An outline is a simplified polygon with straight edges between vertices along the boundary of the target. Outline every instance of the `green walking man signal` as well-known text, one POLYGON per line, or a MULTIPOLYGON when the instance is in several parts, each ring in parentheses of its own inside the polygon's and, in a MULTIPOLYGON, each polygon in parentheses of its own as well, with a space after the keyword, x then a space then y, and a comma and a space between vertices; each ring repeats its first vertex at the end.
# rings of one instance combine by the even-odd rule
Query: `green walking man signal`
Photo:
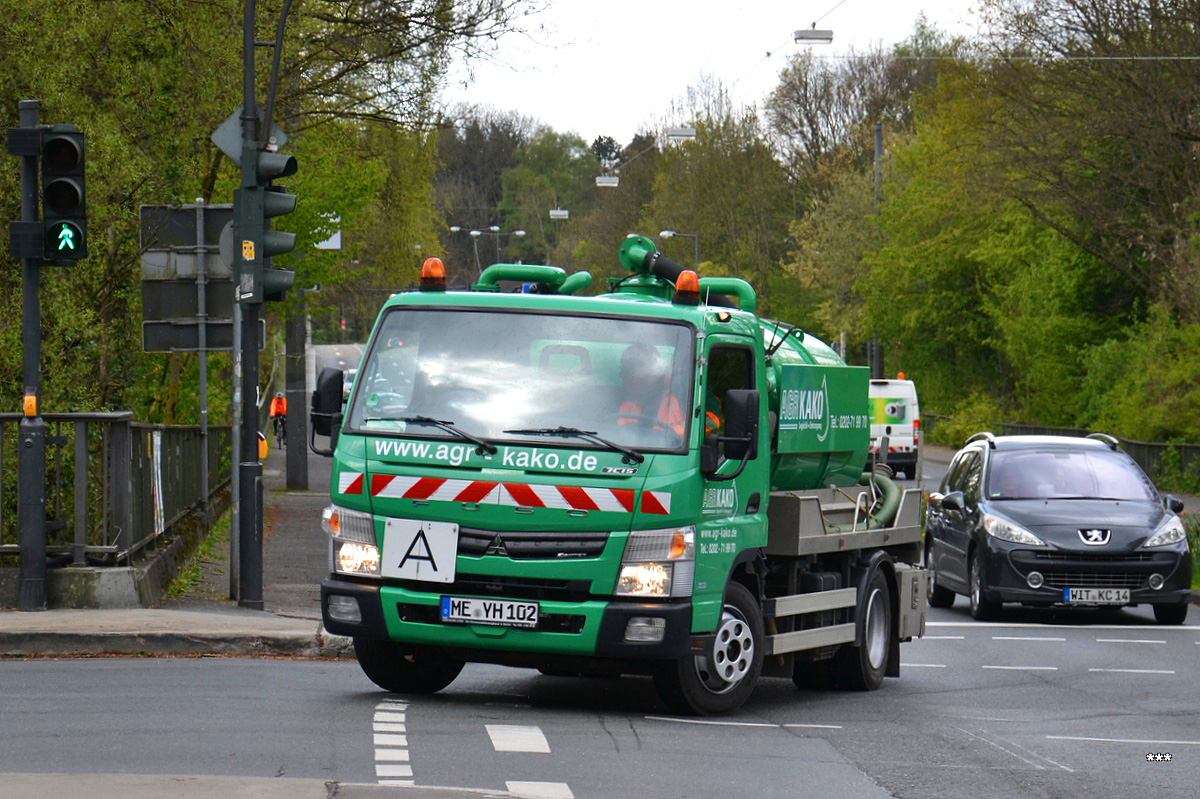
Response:
POLYGON ((44 242, 44 258, 51 260, 79 260, 87 256, 85 156, 85 136, 72 125, 51 125, 42 128, 40 160, 44 242))

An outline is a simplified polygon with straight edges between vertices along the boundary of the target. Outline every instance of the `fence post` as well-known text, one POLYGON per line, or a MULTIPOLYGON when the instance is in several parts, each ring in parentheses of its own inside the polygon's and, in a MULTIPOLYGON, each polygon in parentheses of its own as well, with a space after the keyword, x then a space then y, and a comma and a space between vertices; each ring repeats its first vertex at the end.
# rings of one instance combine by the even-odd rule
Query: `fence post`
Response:
POLYGON ((114 539, 118 561, 123 548, 126 554, 127 565, 132 565, 132 511, 131 493, 132 489, 130 477, 133 456, 130 417, 112 420, 110 446, 111 479, 108 487, 113 523, 118 527, 114 539))

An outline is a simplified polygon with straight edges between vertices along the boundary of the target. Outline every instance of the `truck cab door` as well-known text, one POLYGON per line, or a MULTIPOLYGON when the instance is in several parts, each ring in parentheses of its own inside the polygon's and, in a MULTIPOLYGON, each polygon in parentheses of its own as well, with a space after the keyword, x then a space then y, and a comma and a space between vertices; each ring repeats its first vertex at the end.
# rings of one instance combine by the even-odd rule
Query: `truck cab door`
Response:
MULTIPOLYGON (((754 353, 750 346, 710 340, 697 412, 703 422, 701 468, 704 485, 703 515, 706 522, 716 525, 748 525, 750 530, 762 520, 767 499, 769 458, 760 443, 763 439, 761 406, 766 401, 757 390, 754 353)), ((740 548, 758 544, 738 542, 740 548)), ((725 529, 723 535, 732 538, 731 530, 725 529)))

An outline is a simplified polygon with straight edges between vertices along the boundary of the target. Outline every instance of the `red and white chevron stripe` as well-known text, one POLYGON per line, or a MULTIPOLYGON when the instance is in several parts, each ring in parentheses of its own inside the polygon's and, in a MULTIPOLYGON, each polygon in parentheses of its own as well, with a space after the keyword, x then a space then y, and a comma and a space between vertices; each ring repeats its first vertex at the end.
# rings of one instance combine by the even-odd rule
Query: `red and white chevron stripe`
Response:
MULTIPOLYGON (((338 492, 344 495, 364 495, 386 499, 401 499, 501 505, 522 507, 633 513, 635 509, 636 490, 630 489, 617 489, 583 486, 559 486, 387 475, 371 475, 368 486, 365 473, 341 472, 338 476, 338 492)), ((651 515, 670 515, 671 492, 642 491, 640 512, 651 515)))

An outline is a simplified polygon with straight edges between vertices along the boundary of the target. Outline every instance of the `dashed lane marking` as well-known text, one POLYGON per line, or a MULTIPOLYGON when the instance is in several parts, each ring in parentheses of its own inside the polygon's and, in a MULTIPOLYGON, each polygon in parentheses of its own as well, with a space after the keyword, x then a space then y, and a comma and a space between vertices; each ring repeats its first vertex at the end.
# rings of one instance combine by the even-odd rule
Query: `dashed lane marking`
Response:
POLYGON ((1064 637, 1050 637, 1028 636, 992 636, 992 640, 999 641, 1027 641, 1064 642, 1068 639, 1064 637))
POLYGON ((714 720, 710 719, 697 719, 674 717, 668 717, 652 715, 643 716, 646 720, 688 724, 716 726, 743 727, 777 728, 781 725, 771 723, 743 722, 714 720))
POLYGON ((988 665, 982 665, 981 668, 988 670, 1004 670, 1027 671, 1056 671, 1059 667, 1047 666, 1010 666, 988 665))
POLYGON ((1134 669, 1108 668, 1089 668, 1089 672, 1123 673, 1136 674, 1153 674, 1172 675, 1176 674, 1175 670, 1134 669))
POLYGON ((946 664, 911 663, 901 662, 901 668, 947 668, 946 664))
POLYGON ((1046 735, 1046 739, 1080 742, 1118 743, 1161 746, 1168 745, 1200 746, 1200 741, 1194 740, 1162 740, 1128 739, 1072 736, 1052 735, 1046 735))
POLYGON ((407 749, 406 718, 407 702, 390 699, 384 699, 376 705, 373 720, 373 742, 375 749, 375 769, 379 785, 414 785, 412 766, 409 763, 409 753, 407 749))
POLYGON ((1105 638, 1096 638, 1095 641, 1099 643, 1135 643, 1158 644, 1166 644, 1166 640, 1150 639, 1127 639, 1105 638))
POLYGON ((509 793, 516 797, 522 797, 522 799, 575 799, 567 783, 518 781, 507 781, 506 786, 509 793))
POLYGON ((487 724, 485 726, 496 752, 518 752, 547 753, 551 752, 547 739, 539 727, 535 726, 513 725, 487 724))

